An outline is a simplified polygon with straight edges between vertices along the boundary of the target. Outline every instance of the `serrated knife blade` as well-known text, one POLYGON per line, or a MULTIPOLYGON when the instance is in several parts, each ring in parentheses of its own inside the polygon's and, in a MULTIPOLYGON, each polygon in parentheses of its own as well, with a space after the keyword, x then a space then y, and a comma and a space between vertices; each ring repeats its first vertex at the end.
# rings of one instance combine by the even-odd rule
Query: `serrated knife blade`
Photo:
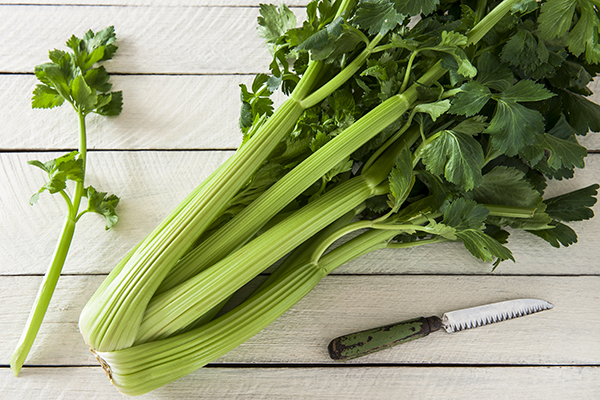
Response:
POLYGON ((341 336, 331 341, 328 347, 331 358, 337 360, 348 360, 369 354, 423 337, 443 327, 449 333, 474 328, 531 314, 553 308, 552 304, 544 300, 534 299, 517 299, 463 309, 445 313, 441 318, 435 316, 417 318, 389 325, 341 336))
POLYGON ((544 300, 532 299, 518 299, 479 306, 445 313, 442 317, 442 327, 449 333, 472 328, 516 318, 549 309, 553 308, 552 304, 544 300))

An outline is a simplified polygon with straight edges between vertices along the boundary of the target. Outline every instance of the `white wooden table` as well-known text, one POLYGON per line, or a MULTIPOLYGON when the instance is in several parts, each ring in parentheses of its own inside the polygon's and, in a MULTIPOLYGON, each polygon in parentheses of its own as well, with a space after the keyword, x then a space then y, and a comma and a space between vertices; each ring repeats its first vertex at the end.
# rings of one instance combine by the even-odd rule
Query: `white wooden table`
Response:
MULTIPOLYGON (((115 399, 124 397, 113 389, 79 335, 77 321, 80 309, 117 261, 238 146, 241 137, 237 127, 239 83, 250 83, 254 73, 266 71, 269 56, 256 32, 257 0, 33 0, 33 4, 7 0, 0 3, 0 268, 0 399, 115 399), (30 110, 30 95, 36 81, 32 67, 46 61, 47 51, 62 44, 72 34, 82 35, 88 29, 99 30, 114 24, 120 45, 116 58, 105 65, 114 75, 115 89, 124 91, 123 115, 110 120, 88 118, 89 162, 87 182, 121 197, 119 225, 106 233, 101 218, 87 217, 77 229, 63 274, 36 342, 19 378, 14 378, 7 366, 56 242, 64 218, 61 200, 45 194, 38 205, 29 207, 28 198, 44 183, 41 172, 25 164, 29 159, 49 159, 77 147, 76 118, 69 109, 30 110)), ((410 398, 513 399, 599 399, 600 391, 600 216, 591 221, 573 224, 581 239, 577 245, 557 251, 529 235, 515 233, 510 238, 517 263, 504 263, 492 274, 490 265, 476 261, 457 243, 409 250, 376 252, 340 268, 283 317, 240 347, 201 370, 143 397, 149 399, 398 399, 410 398), (543 298, 556 305, 552 311, 451 335, 438 331, 427 338, 344 364, 331 361, 325 348, 330 339, 341 334, 424 315, 441 315, 444 311, 520 297, 543 298)), ((552 195, 600 181, 600 142, 599 135, 584 140, 590 151, 586 168, 559 188, 553 184, 547 192, 552 195)))

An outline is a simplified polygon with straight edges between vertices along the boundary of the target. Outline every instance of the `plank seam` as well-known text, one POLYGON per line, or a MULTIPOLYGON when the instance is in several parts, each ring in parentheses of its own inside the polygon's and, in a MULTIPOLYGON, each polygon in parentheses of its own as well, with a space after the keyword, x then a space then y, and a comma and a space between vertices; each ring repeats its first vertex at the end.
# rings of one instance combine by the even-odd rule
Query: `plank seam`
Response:
MULTIPOLYGON (((158 7, 155 5, 142 5, 116 4, 97 4, 75 3, 70 4, 58 3, 46 3, 42 4, 36 3, 6 3, 0 2, 0 6, 9 7, 85 7, 102 7, 107 8, 111 7, 116 8, 143 8, 158 7)), ((231 8, 235 9, 240 8, 259 9, 259 6, 255 5, 221 5, 217 4, 211 5, 172 5, 162 6, 165 8, 231 8)), ((300 10, 305 9, 305 6, 297 5, 291 5, 287 8, 300 10)))
MULTIPOLYGON (((329 276, 348 277, 392 276, 413 276, 417 277, 422 276, 449 277, 455 277, 459 276, 468 277, 524 277, 556 277, 560 278, 595 277, 600 277, 600 274, 518 274, 514 273, 506 274, 502 274, 488 273, 490 274, 478 273, 469 274, 461 273, 399 273, 395 274, 391 273, 345 273, 335 272, 328 275, 329 276)), ((0 277, 43 277, 45 273, 15 274, 8 274, 0 273, 0 277)), ((109 273, 64 273, 60 276, 108 276, 109 273)), ((261 273, 256 276, 270 276, 270 273, 261 273)))
MULTIPOLYGON (((235 369, 305 369, 328 368, 344 368, 348 369, 359 368, 562 368, 566 367, 577 368, 600 368, 600 363, 586 364, 518 364, 486 363, 473 364, 469 363, 438 363, 434 364, 426 363, 408 363, 404 364, 396 363, 365 363, 343 364, 313 363, 315 364, 299 363, 291 363, 287 364, 281 363, 211 363, 201 368, 204 369, 224 369, 228 368, 235 369)), ((49 369, 66 368, 96 368, 100 369, 101 365, 40 365, 33 364, 29 365, 24 365, 24 368, 45 368, 49 369)), ((0 369, 8 369, 10 365, 4 364, 0 364, 0 369)))

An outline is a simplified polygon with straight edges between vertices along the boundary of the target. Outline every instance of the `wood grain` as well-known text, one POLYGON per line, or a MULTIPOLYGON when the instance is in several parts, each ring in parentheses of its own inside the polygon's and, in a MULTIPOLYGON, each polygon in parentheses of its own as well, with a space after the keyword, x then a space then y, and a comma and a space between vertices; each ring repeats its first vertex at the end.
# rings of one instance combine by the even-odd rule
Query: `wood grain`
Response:
MULTIPOLYGON (((596 338, 600 327, 600 299, 596 294, 600 281, 600 276, 568 277, 526 276, 456 276, 432 275, 408 276, 350 276, 338 275, 324 278, 320 284, 300 302, 272 324, 254 337, 215 362, 220 363, 313 364, 358 365, 365 363, 388 364, 569 365, 600 365, 600 344, 596 338), (441 315, 445 312, 514 298, 541 298, 554 304, 554 309, 529 316, 453 334, 438 331, 425 338, 341 364, 330 360, 326 348, 330 340, 341 335, 421 316, 441 315)), ((101 276, 62 276, 46 317, 26 365, 97 365, 82 339, 77 326, 80 310, 105 277, 101 276)), ((42 277, 20 276, 1 276, 0 281, 0 324, 3 328, 3 339, 0 343, 0 364, 6 364, 15 346, 42 277)))
MULTIPOLYGON (((234 149, 238 147, 242 137, 238 123, 240 111, 240 84, 251 84, 253 75, 181 76, 157 75, 113 76, 114 90, 122 90, 124 98, 124 107, 121 116, 107 118, 91 114, 87 119, 89 149, 234 149)), ((31 94, 36 84, 36 78, 32 75, 0 75, 0 120, 9 134, 0 136, 0 149, 10 150, 61 149, 78 147, 77 116, 69 107, 65 106, 50 110, 31 110, 31 94)), ((281 104, 283 95, 274 95, 276 103, 281 104)))
POLYGON ((0 5, 0 13, 3 17, 3 22, 0 26, 0 36, 4 38, 3 44, 0 48, 0 72, 32 72, 34 66, 46 62, 47 52, 65 42, 73 34, 80 37, 89 29, 97 31, 111 25, 115 26, 119 49, 114 59, 105 63, 107 71, 123 73, 181 74, 248 73, 267 72, 270 54, 256 30, 257 25, 258 7, 205 7, 183 6, 165 7, 161 6, 145 7, 40 6, 0 5))
MULTIPOLYGON (((64 269, 64 273, 108 273, 123 255, 149 232, 197 185, 232 153, 223 151, 125 152, 91 152, 88 158, 89 164, 87 183, 103 191, 117 194, 122 199, 117 211, 122 218, 113 230, 104 232, 102 217, 88 214, 78 227, 64 269)), ((0 219, 3 227, 0 231, 0 259, 4 261, 0 274, 44 274, 61 228, 64 215, 64 205, 61 198, 44 193, 36 206, 29 206, 28 200, 44 183, 43 173, 26 164, 26 160, 39 159, 46 161, 60 154, 59 153, 0 153, 0 219)), ((600 274, 600 218, 571 224, 580 236, 579 243, 568 248, 554 249, 535 236, 522 232, 513 232, 510 244, 518 263, 504 262, 494 274, 600 274)), ((491 274, 491 264, 476 261, 459 243, 448 243, 403 250, 382 250, 363 257, 338 269, 337 273, 445 273, 491 274)), ((547 196, 564 193, 597 182, 600 174, 600 155, 594 153, 588 157, 588 166, 578 172, 576 178, 562 182, 552 181, 547 196)), ((596 213, 600 206, 595 205, 596 213)))
MULTIPOLYGON (((294 400, 379 400, 413 398, 421 399, 440 398, 451 400, 475 400, 486 399, 509 400, 519 399, 538 400, 560 400, 569 399, 596 400, 600 395, 600 367, 511 367, 489 368, 467 367, 438 367, 434 368, 402 367, 326 368, 208 368, 189 375, 177 381, 139 398, 145 400, 216 399, 241 400, 285 399, 294 400)), ((34 368, 23 371, 21 378, 15 379, 7 369, 0 369, 0 386, 7 399, 19 398, 24 392, 30 400, 60 399, 65 400, 109 400, 130 398, 118 393, 109 383, 100 368, 34 368)))
MULTIPOLYGON (((238 125, 240 111, 239 84, 251 84, 253 75, 128 75, 113 77, 114 89, 123 91, 124 107, 121 116, 109 118, 92 115, 88 116, 88 148, 93 149, 232 149, 239 147, 241 135, 238 125)), ((0 135, 0 149, 13 150, 60 149, 76 147, 78 138, 76 116, 67 106, 51 110, 32 110, 30 98, 37 79, 32 75, 0 75, 0 118, 6 131, 12 134, 0 135)), ((581 143, 591 150, 600 151, 600 134, 592 133, 580 139, 581 143)), ((276 105, 281 104, 285 96, 279 91, 272 96, 276 105)))
MULTIPOLYGON (((53 0, 35 0, 27 2, 28 4, 45 5, 78 5, 123 6, 171 6, 169 7, 183 6, 206 7, 206 6, 225 7, 257 7, 262 2, 259 0, 197 0, 192 3, 188 0, 95 0, 61 0, 60 2, 53 0)), ((287 0, 282 2, 278 1, 266 1, 263 3, 275 3, 273 4, 283 3, 289 6, 305 6, 310 1, 304 0, 287 0)), ((25 3, 21 0, 3 0, 2 4, 18 5, 25 3)))

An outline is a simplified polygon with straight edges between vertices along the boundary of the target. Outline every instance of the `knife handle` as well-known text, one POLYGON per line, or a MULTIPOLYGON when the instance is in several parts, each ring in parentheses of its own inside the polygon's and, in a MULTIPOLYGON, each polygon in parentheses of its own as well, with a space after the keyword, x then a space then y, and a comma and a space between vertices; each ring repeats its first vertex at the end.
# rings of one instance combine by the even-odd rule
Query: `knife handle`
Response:
POLYGON ((328 346, 329 353, 332 359, 337 360, 347 360, 359 357, 395 346, 413 340, 427 336, 430 333, 441 329, 441 319, 436 316, 426 317, 422 317, 363 331, 341 336, 331 341, 328 346))

